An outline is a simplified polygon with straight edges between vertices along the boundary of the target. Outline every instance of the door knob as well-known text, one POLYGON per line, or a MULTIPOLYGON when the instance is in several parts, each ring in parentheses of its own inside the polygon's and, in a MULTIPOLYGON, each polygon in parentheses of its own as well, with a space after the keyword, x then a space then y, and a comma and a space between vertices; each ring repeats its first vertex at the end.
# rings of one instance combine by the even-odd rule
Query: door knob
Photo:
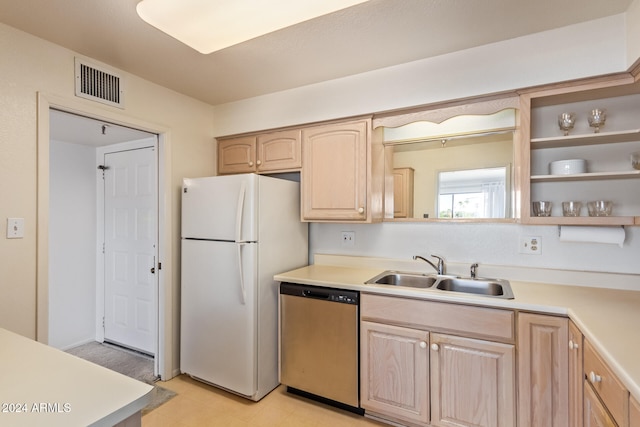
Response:
POLYGON ((364 214, 364 209, 365 208, 361 207, 358 209, 358 212, 362 214, 363 212, 364 214))
POLYGON ((433 343, 432 345, 431 343, 431 349, 434 351, 439 351, 439 345, 437 343, 433 343))
POLYGON ((427 346, 426 342, 422 341, 421 341, 419 345, 421 347, 419 348, 425 349, 427 346))
POLYGON ((592 370, 589 375, 589 378, 592 383, 597 383, 602 381, 602 376, 595 374, 592 370))

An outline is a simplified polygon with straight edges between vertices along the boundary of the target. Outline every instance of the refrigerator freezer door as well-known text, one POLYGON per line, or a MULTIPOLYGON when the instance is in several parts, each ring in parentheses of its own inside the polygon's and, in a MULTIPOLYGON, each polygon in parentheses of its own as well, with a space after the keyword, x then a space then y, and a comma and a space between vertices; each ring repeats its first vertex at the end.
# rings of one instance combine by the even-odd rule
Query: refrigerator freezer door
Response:
POLYGON ((182 191, 182 238, 188 238, 231 241, 257 241, 257 202, 258 176, 253 174, 208 177, 204 178, 184 179, 182 191))
POLYGON ((256 280, 257 244, 239 244, 226 242, 193 240, 182 240, 181 361, 181 371, 211 383, 249 397, 253 396, 257 389, 256 280), (238 245, 242 256, 246 298, 244 302, 240 280, 238 245))

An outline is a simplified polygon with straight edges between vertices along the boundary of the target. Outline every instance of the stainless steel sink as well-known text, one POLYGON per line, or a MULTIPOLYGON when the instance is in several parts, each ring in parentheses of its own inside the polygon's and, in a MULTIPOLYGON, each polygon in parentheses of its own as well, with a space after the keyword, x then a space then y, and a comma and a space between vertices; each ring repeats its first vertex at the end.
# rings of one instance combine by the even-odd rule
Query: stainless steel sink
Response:
POLYGON ((478 278, 466 278, 457 276, 413 273, 394 271, 385 271, 364 283, 427 289, 437 290, 447 292, 454 292, 479 295, 498 298, 509 299, 513 299, 514 297, 509 281, 500 279, 478 278))
POLYGON ((509 282, 505 280, 493 279, 469 278, 443 278, 436 283, 435 288, 445 291, 468 293, 510 299, 514 298, 509 282))
POLYGON ((406 273, 395 271, 386 271, 381 274, 373 278, 366 282, 368 284, 379 284, 399 286, 418 288, 429 288, 433 286, 437 280, 437 276, 417 273, 406 273))

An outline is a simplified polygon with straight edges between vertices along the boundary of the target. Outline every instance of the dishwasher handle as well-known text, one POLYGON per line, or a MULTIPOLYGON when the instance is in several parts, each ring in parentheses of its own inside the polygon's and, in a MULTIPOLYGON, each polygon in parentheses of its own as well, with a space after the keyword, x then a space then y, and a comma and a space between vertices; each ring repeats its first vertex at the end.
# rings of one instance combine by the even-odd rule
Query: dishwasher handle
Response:
POLYGON ((315 292, 311 290, 306 290, 306 289, 302 291, 302 293, 304 297, 317 299, 328 300, 330 299, 330 295, 326 293, 316 292, 315 292))

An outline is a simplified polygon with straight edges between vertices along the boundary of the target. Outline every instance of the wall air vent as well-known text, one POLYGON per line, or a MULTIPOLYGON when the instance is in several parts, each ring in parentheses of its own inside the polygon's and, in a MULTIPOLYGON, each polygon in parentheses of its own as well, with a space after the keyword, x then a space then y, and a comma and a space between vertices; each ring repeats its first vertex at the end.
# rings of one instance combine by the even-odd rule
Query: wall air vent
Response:
POLYGON ((105 68, 89 62, 83 59, 75 58, 75 94, 76 96, 100 102, 109 105, 124 108, 123 91, 123 79, 119 74, 105 68))

